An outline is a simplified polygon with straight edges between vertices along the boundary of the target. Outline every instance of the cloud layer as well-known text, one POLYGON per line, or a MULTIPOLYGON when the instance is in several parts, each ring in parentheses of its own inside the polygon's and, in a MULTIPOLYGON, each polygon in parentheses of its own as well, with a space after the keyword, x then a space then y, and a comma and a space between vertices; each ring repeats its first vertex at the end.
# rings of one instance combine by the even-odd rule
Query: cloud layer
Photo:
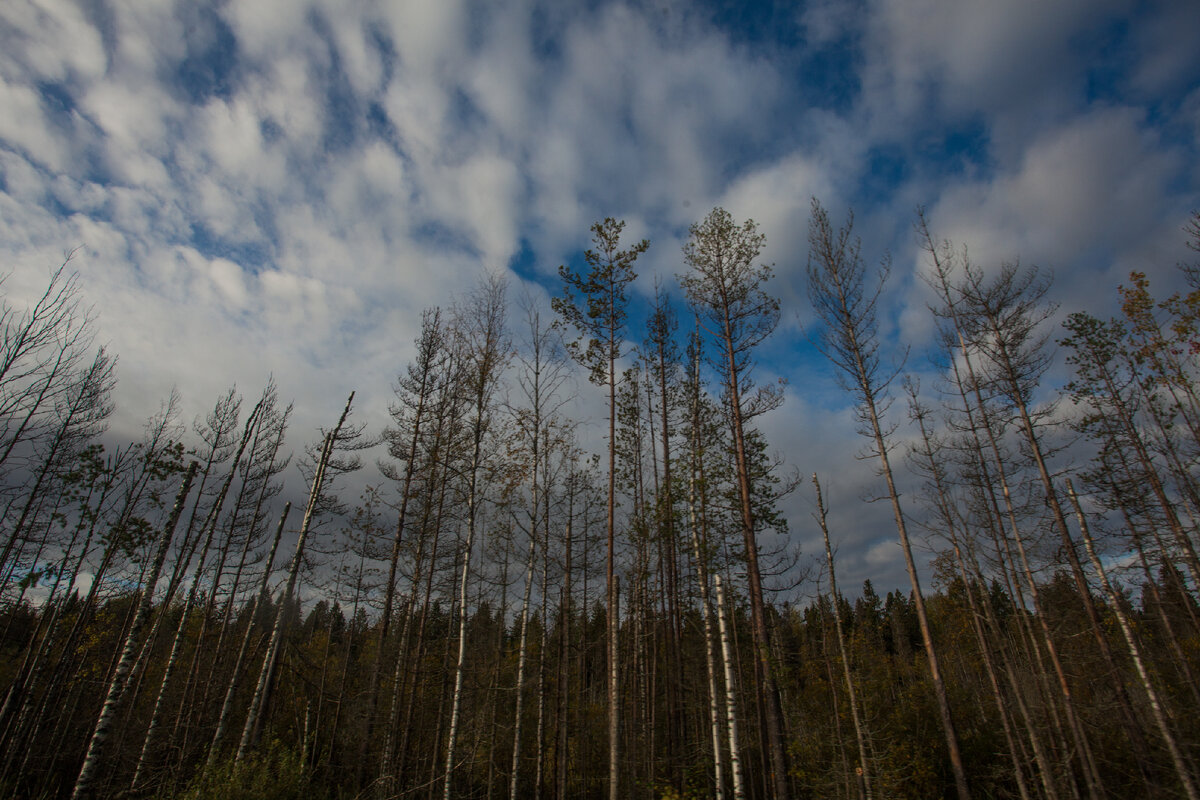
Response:
MULTIPOLYGON (((1019 258, 1055 269, 1059 299, 1103 313, 1123 275, 1136 266, 1170 286, 1170 266, 1183 257, 1179 227, 1200 200, 1200 59, 1192 38, 1200 23, 1193 5, 1163 1, 1133 12, 1123 3, 962 3, 949 8, 919 0, 823 0, 796 14, 769 4, 733 15, 704 3, 376 2, 237 0, 215 5, 149 0, 123 3, 14 0, 0 9, 0 248, 13 302, 31 295, 72 247, 88 299, 100 311, 102 336, 121 357, 118 430, 131 433, 175 384, 193 416, 233 381, 250 392, 274 372, 285 395, 299 399, 295 435, 304 439, 357 387, 365 419, 381 424, 391 379, 408 360, 423 306, 447 302, 485 270, 511 271, 537 294, 552 290, 556 265, 579 256, 591 222, 609 215, 628 219, 628 232, 652 239, 642 289, 679 271, 686 227, 718 203, 761 224, 788 314, 770 367, 814 394, 796 395, 770 424, 787 459, 802 472, 833 464, 832 491, 857 507, 841 514, 850 583, 872 574, 899 586, 899 569, 871 561, 892 534, 852 499, 872 478, 853 458, 853 423, 821 381, 796 329, 808 320, 802 287, 810 197, 817 195, 835 212, 854 204, 868 253, 895 257, 894 338, 919 345, 928 334, 911 226, 914 206, 926 206, 936 234, 969 244, 981 264, 1019 258)), ((812 553, 812 526, 799 499, 791 510, 794 531, 812 553)))

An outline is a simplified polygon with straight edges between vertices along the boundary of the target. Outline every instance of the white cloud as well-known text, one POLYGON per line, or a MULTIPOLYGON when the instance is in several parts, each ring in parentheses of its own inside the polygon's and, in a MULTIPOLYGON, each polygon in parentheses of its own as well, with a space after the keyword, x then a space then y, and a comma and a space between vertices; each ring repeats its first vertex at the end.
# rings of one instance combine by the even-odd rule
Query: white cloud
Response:
POLYGON ((530 10, 515 2, 503 11, 495 8, 481 24, 486 26, 487 36, 480 49, 463 69, 463 85, 473 101, 487 116, 503 146, 518 148, 527 143, 536 106, 538 87, 544 75, 533 54, 531 36, 532 20, 530 10))
POLYGON ((520 178, 516 166, 507 160, 491 154, 478 154, 460 165, 442 170, 426 188, 430 201, 430 210, 437 218, 457 222, 462 229, 468 232, 473 243, 480 250, 482 265, 486 268, 505 267, 516 250, 516 215, 520 178))
POLYGON ((937 235, 968 244, 981 263, 1015 260, 1018 256, 1050 266, 1078 264, 1079 258, 1120 251, 1127 243, 1154 228, 1169 204, 1169 184, 1183 164, 1179 156, 1157 145, 1153 134, 1141 129, 1141 112, 1127 108, 1103 109, 1078 118, 1029 144, 1017 168, 990 181, 976 181, 950 186, 934 206, 932 217, 937 235))
POLYGON ((828 203, 837 203, 834 185, 834 178, 812 159, 801 154, 794 154, 776 164, 744 175, 728 187, 720 203, 737 218, 753 218, 768 237, 763 259, 771 262, 807 249, 807 223, 812 198, 817 197, 828 203))
POLYGON ((398 56, 405 72, 426 78, 459 62, 465 49, 466 39, 467 12, 465 4, 459 0, 415 0, 411 2, 383 4, 383 15, 389 25, 389 33, 393 37, 398 56))
POLYGON ((1105 23, 1119 4, 1114 0, 1098 3, 1076 0, 1046 4, 1032 0, 1004 3, 976 0, 948 5, 932 0, 878 0, 869 6, 863 50, 865 56, 863 104, 866 120, 880 135, 892 137, 909 128, 935 125, 946 115, 958 121, 982 111, 993 125, 993 146, 1004 150, 1012 138, 1035 133, 1040 125, 1078 107, 1076 88, 1086 64, 1077 43, 1083 33, 1105 23))
POLYGON ((307 29, 306 15, 309 11, 309 4, 290 0, 231 0, 222 7, 222 16, 234 31, 242 55, 252 60, 268 63, 278 57, 281 51, 291 47, 304 36, 307 29))
POLYGON ((326 0, 324 20, 331 28, 343 72, 355 93, 361 96, 371 96, 381 88, 384 76, 384 63, 380 52, 370 35, 370 26, 376 21, 368 13, 362 16, 346 14, 340 3, 326 0))
MULTIPOLYGON (((891 245, 900 253, 888 311, 901 315, 899 340, 929 333, 920 287, 905 282, 913 262, 909 203, 927 201, 936 233, 969 245, 980 262, 1019 257, 1058 268, 1060 283, 1081 294, 1110 292, 1122 271, 1143 260, 1175 262, 1153 244, 1176 229, 1200 174, 1183 130, 1200 130, 1200 93, 1184 94, 1195 54, 1168 3, 1128 38, 1135 50, 1126 105, 1089 109, 1081 88, 1091 52, 1076 41, 1112 17, 1110 5, 970 2, 931 10, 926 0, 880 0, 853 9, 837 0, 806 6, 799 19, 812 43, 857 46, 863 91, 850 112, 833 111, 777 51, 740 44, 689 7, 668 13, 620 3, 535 8, 529 1, 473 9, 460 2, 229 0, 217 12, 236 38, 236 53, 223 53, 221 90, 195 102, 176 78, 184 56, 203 58, 218 29, 192 27, 183 4, 123 3, 97 28, 75 2, 13 0, 0 13, 0 248, 15 275, 6 290, 30 289, 76 243, 86 292, 101 312, 102 336, 121 357, 121 427, 132 432, 175 382, 182 387, 189 420, 234 379, 249 393, 272 371, 300 405, 293 430, 298 443, 338 410, 353 385, 364 413, 380 416, 391 380, 407 359, 424 305, 445 304, 487 267, 502 268, 526 244, 543 276, 587 243, 590 223, 609 215, 625 217, 627 239, 651 238, 639 291, 680 270, 679 243, 688 226, 718 204, 761 225, 790 323, 802 308, 809 198, 816 194, 833 212, 857 204, 868 262, 891 245), (967 122, 978 125, 987 152, 970 154, 973 172, 951 171, 919 144, 967 122), (898 186, 866 173, 880 144, 899 149, 898 186), (1171 87, 1181 96, 1151 114, 1134 102, 1150 104, 1171 87), (363 116, 372 101, 386 114, 387 135, 363 116), (863 196, 863 183, 881 183, 880 195, 863 196)), ((771 437, 802 470, 827 464, 849 584, 896 563, 872 565, 868 552, 895 536, 881 504, 864 511, 857 496, 877 483, 868 466, 844 457, 859 447, 852 420, 833 393, 805 385, 769 423, 771 437)), ((812 536, 804 505, 789 506, 796 529, 812 536)))
POLYGON ((240 266, 226 259, 218 258, 209 264, 211 279, 225 302, 235 310, 240 311, 247 306, 247 290, 242 269, 240 266))
POLYGON ((52 171, 64 170, 72 159, 69 145, 48 122, 43 114, 39 95, 31 87, 13 84, 0 77, 0 139, 29 155, 38 164, 52 171))
POLYGON ((263 156, 264 144, 261 132, 261 122, 256 109, 245 95, 239 95, 230 101, 214 98, 197 113, 200 128, 199 135, 205 139, 205 148, 212 158, 215 166, 221 170, 239 176, 245 176, 248 172, 257 171, 256 166, 263 156))
POLYGON ((42 80, 55 81, 79 80, 85 82, 102 76, 109 65, 100 34, 87 19, 80 4, 66 0, 14 0, 5 7, 4 20, 11 30, 9 35, 0 34, 4 45, 0 49, 0 63, 6 73, 14 74, 28 71, 42 80))
POLYGON ((301 156, 315 155, 324 124, 324 111, 317 96, 317 89, 310 80, 310 71, 314 68, 301 53, 289 52, 273 61, 268 69, 248 81, 245 90, 261 118, 274 124, 292 150, 301 156))

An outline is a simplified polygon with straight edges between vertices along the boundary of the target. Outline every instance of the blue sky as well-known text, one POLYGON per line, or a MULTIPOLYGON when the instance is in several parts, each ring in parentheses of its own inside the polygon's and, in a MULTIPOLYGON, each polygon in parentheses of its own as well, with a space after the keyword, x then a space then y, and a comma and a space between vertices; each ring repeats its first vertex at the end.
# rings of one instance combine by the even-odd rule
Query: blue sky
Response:
MULTIPOLYGON (((914 207, 926 206, 936 235, 967 245, 982 265, 1020 258, 1055 271, 1055 296, 1067 310, 1112 311, 1115 289, 1132 268, 1147 271, 1157 287, 1176 286, 1173 265, 1187 256, 1180 227, 1200 201, 1200 6, 1191 2, 835 0, 796 4, 649 0, 643 3, 278 0, 91 2, 10 0, 0 7, 0 249, 11 299, 30 296, 71 247, 88 297, 99 313, 101 336, 121 356, 116 431, 132 433, 176 384, 190 419, 234 381, 252 395, 271 371, 299 409, 292 435, 297 444, 338 412, 349 388, 357 388, 362 418, 382 423, 391 380, 409 358, 423 306, 448 303, 485 269, 509 271, 538 298, 555 289, 555 269, 580 257, 591 223, 608 215, 628 220, 627 235, 651 240, 638 288, 644 296, 679 271, 686 228, 717 204, 761 224, 786 320, 767 354, 766 370, 790 379, 788 403, 763 425, 799 472, 826 471, 849 586, 870 575, 891 586, 904 580, 886 514, 857 500, 874 486, 870 469, 854 461, 853 418, 799 333, 809 317, 803 291, 808 209, 814 194, 839 218, 852 205, 870 259, 890 252, 895 266, 887 299, 888 341, 923 346, 931 333, 912 228, 914 207)), ((794 535, 808 553, 816 553, 807 496, 790 501, 794 535)))

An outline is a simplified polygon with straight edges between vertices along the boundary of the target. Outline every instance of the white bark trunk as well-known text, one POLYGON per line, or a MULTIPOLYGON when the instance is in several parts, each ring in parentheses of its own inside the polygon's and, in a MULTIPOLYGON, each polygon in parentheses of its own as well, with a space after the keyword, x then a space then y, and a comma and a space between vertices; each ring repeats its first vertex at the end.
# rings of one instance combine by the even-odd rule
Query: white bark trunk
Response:
POLYGON ((526 580, 522 604, 518 667, 515 691, 514 741, 510 777, 510 800, 517 800, 523 705, 523 694, 524 676, 527 659, 527 631, 530 601, 534 570, 533 563, 536 540, 531 536, 526 575, 526 580))
POLYGON ((1166 744, 1179 779, 1189 800, 1200 800, 1190 772, 1174 736, 1169 727, 1161 702, 1152 683, 1130 624, 1121 603, 1121 599, 1111 585, 1104 567, 1095 550, 1089 527, 1078 500, 1072 482, 1068 478, 1067 483, 1068 494, 1079 522, 1087 553, 1111 605, 1135 666, 1157 726, 1166 744))
POLYGON ((724 594, 720 574, 714 576, 717 604, 717 611, 725 678, 726 700, 726 712, 734 794, 735 800, 745 800, 746 795, 739 753, 738 726, 735 693, 733 655, 726 620, 724 594))
POLYGON ((82 800, 94 796, 93 785, 102 751, 110 734, 119 703, 122 699, 136 653, 138 638, 150 615, 154 591, 175 529, 197 468, 194 461, 185 476, 168 521, 163 530, 152 568, 142 588, 142 594, 136 614, 126 636, 121 656, 109 684, 106 699, 93 731, 85 758, 72 793, 72 800, 82 800))
POLYGON ((333 453, 338 434, 349 413, 354 396, 352 391, 336 427, 327 435, 314 473, 313 480, 299 534, 286 588, 282 594, 259 678, 250 707, 235 760, 240 761, 257 738, 260 721, 281 643, 282 623, 285 609, 295 590, 307 537, 323 486, 326 469, 333 453))

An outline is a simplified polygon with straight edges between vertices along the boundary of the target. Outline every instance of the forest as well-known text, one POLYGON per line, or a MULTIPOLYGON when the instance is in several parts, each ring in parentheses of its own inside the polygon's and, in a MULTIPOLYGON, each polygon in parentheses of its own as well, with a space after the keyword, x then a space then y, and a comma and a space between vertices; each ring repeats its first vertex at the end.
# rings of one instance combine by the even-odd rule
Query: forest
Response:
MULTIPOLYGON (((1058 312, 1047 271, 1016 264, 974 264, 961 246, 937 239, 922 213, 915 220, 937 333, 937 380, 921 386, 887 341, 888 262, 865 254, 853 228, 813 201, 806 277, 814 341, 856 411, 863 457, 877 468, 877 499, 889 506, 910 586, 880 594, 871 584, 838 587, 837 531, 821 493, 827 475, 804 475, 766 439, 760 418, 788 414, 781 385, 763 379, 762 347, 781 325, 781 307, 759 228, 717 207, 689 230, 676 287, 657 287, 644 322, 631 312, 638 260, 650 243, 625 239, 621 220, 597 221, 581 263, 561 266, 551 308, 511 300, 505 280, 487 275, 447 306, 426 309, 410 362, 398 365, 385 430, 357 421, 353 391, 319 431, 290 431, 293 406, 269 377, 260 392, 227 391, 196 421, 180 420, 179 397, 169 396, 135 442, 110 437, 117 355, 96 344, 101 326, 68 263, 52 274, 38 300, 0 305, 0 794, 28 798, 841 798, 1200 799, 1200 264, 1178 266, 1186 290, 1161 298, 1143 272, 1114 289, 1116 318, 1058 312), (811 494, 824 552, 796 554, 780 502, 792 491, 811 494), (603 400, 599 431, 573 417, 581 392, 603 400)), ((1182 233, 1200 253, 1200 212, 1182 233)))

